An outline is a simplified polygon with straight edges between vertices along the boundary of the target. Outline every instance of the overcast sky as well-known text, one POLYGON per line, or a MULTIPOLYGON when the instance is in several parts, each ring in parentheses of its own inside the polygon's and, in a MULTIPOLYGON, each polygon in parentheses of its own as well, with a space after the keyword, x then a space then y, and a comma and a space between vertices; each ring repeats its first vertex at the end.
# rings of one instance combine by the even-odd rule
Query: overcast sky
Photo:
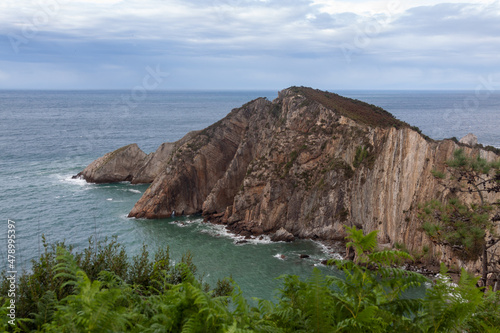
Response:
POLYGON ((145 84, 156 89, 281 89, 295 84, 327 89, 475 89, 482 76, 500 80, 500 1, 440 1, 288 0, 123 0, 0 0, 0 89, 128 89, 145 84))

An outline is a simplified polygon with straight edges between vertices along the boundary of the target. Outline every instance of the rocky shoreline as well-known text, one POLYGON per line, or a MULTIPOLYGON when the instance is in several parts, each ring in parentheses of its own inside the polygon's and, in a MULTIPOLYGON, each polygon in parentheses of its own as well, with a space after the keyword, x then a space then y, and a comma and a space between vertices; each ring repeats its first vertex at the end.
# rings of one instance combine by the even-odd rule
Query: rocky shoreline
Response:
MULTIPOLYGON (((244 237, 244 239, 236 242, 236 244, 244 244, 253 239, 257 239, 262 240, 264 235, 270 236, 271 241, 292 242, 296 239, 292 235, 283 229, 278 230, 274 233, 266 234, 259 228, 245 228, 235 223, 231 224, 227 224, 227 219, 224 219, 224 214, 212 214, 214 215, 204 217, 204 223, 210 223, 224 225, 227 231, 235 235, 244 237)), ((349 256, 346 250, 346 242, 344 239, 332 240, 314 240, 323 245, 326 250, 325 254, 331 258, 316 262, 326 266, 329 259, 335 259, 354 260, 354 252, 351 251, 349 256)), ((440 272, 440 265, 436 262, 428 262, 418 259, 413 262, 404 264, 404 269, 419 273, 432 279, 437 277, 440 272)), ((448 272, 450 277, 455 284, 460 280, 460 270, 449 270, 448 272)), ((301 259, 306 259, 310 257, 307 253, 299 254, 301 259)), ((282 259, 287 258, 283 256, 282 259)))
MULTIPOLYGON (((349 256, 346 250, 346 240, 311 240, 321 245, 323 252, 326 257, 321 258, 313 257, 306 251, 300 253, 293 256, 281 254, 277 253, 275 257, 281 260, 296 259, 308 260, 315 266, 319 265, 328 266, 328 261, 332 259, 341 260, 354 260, 354 252, 351 251, 349 256)), ((215 220, 210 220, 206 216, 201 223, 208 223, 223 226, 233 240, 234 244, 241 245, 250 244, 254 242, 292 242, 299 239, 289 240, 275 238, 276 233, 260 233, 250 234, 237 229, 232 229, 220 221, 220 216, 215 216, 215 220)), ((423 260, 417 259, 414 261, 405 263, 399 267, 409 271, 417 272, 433 280, 439 276, 440 270, 440 265, 436 262, 430 262, 423 260)), ((448 273, 453 282, 456 283, 460 280, 460 271, 456 270, 449 270, 448 273)), ((220 237, 223 233, 216 233, 214 237, 220 237)), ((381 247, 380 250, 388 248, 381 247)))

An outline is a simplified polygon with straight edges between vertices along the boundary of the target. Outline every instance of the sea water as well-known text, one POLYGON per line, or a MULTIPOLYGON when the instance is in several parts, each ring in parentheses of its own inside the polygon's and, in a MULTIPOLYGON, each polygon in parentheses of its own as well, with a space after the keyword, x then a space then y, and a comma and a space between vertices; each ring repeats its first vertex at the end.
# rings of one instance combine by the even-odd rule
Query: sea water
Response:
MULTIPOLYGON (((70 178, 97 158, 126 144, 137 143, 146 153, 153 152, 163 142, 177 140, 189 131, 202 129, 225 116, 230 110, 258 97, 277 98, 277 91, 215 92, 179 92, 155 91, 149 92, 139 100, 130 98, 131 91, 0 91, 0 229, 0 260, 0 269, 6 268, 7 223, 9 219, 16 222, 16 257, 18 270, 29 269, 31 259, 37 258, 42 251, 41 236, 45 235, 49 242, 64 241, 80 250, 87 246, 89 237, 103 238, 116 235, 131 256, 138 253, 145 243, 151 252, 160 247, 169 246, 173 260, 179 261, 183 253, 190 251, 198 268, 205 281, 214 285, 218 278, 230 276, 239 284, 247 296, 271 299, 279 283, 275 278, 283 274, 294 274, 307 277, 315 266, 321 267, 320 261, 333 255, 329 249, 316 242, 304 240, 291 243, 271 243, 267 237, 241 244, 221 226, 205 224, 199 216, 191 216, 156 220, 128 219, 127 214, 149 185, 111 184, 91 184, 70 178), (300 254, 308 254, 310 258, 300 259, 300 254)), ((500 94, 494 93, 474 104, 469 103, 475 92, 453 91, 440 92, 404 91, 341 91, 337 93, 383 107, 400 119, 418 127, 431 138, 460 137, 470 132, 475 133, 482 144, 500 147, 500 94)))

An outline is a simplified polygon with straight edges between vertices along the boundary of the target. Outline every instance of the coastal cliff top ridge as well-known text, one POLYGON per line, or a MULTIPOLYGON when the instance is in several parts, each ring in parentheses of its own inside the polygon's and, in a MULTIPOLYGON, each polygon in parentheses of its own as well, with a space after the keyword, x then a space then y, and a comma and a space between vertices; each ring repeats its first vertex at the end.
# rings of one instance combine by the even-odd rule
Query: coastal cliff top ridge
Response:
POLYGON ((343 116, 347 117, 357 122, 374 127, 394 127, 398 129, 412 126, 396 118, 389 112, 377 106, 355 99, 347 98, 331 92, 300 86, 301 87, 293 86, 279 92, 278 98, 280 99, 286 96, 293 95, 303 95, 307 100, 316 102, 327 108, 337 112, 343 116))

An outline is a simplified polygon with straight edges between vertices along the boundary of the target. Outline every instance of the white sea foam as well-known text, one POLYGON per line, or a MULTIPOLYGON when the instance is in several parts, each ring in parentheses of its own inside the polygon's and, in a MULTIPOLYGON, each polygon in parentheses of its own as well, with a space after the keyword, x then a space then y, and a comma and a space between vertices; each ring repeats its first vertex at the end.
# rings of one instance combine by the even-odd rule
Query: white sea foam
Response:
MULTIPOLYGON (((321 248, 321 251, 329 257, 328 259, 343 260, 344 258, 343 256, 338 253, 332 251, 335 251, 330 247, 323 243, 318 241, 314 241, 314 242, 317 246, 321 248)), ((320 259, 322 260, 326 259, 324 258, 320 259)))
POLYGON ((182 222, 177 221, 173 221, 168 223, 171 224, 175 225, 179 227, 187 227, 188 225, 182 222))
POLYGON ((88 184, 83 178, 73 178, 72 179, 73 175, 56 175, 59 181, 64 182, 71 184, 82 186, 84 186, 88 184))
POLYGON ((105 200, 110 201, 114 200, 112 199, 114 198, 108 198, 105 200))
POLYGON ((238 235, 231 232, 227 229, 225 225, 211 224, 208 223, 204 225, 208 227, 201 231, 201 232, 210 234, 214 237, 223 237, 232 239, 234 244, 240 245, 251 244, 269 244, 273 243, 271 240, 269 235, 255 236, 251 236, 251 238, 247 238, 244 236, 238 235))
POLYGON ((138 193, 141 194, 142 192, 138 190, 133 189, 129 189, 127 190, 134 193, 138 193))
POLYGON ((279 259, 280 260, 284 260, 285 258, 286 257, 282 254, 278 253, 272 257, 279 259))
POLYGON ((196 222, 197 221, 190 220, 186 220, 182 221, 176 220, 177 221, 172 221, 168 223, 171 224, 175 225, 179 227, 186 227, 196 222))

